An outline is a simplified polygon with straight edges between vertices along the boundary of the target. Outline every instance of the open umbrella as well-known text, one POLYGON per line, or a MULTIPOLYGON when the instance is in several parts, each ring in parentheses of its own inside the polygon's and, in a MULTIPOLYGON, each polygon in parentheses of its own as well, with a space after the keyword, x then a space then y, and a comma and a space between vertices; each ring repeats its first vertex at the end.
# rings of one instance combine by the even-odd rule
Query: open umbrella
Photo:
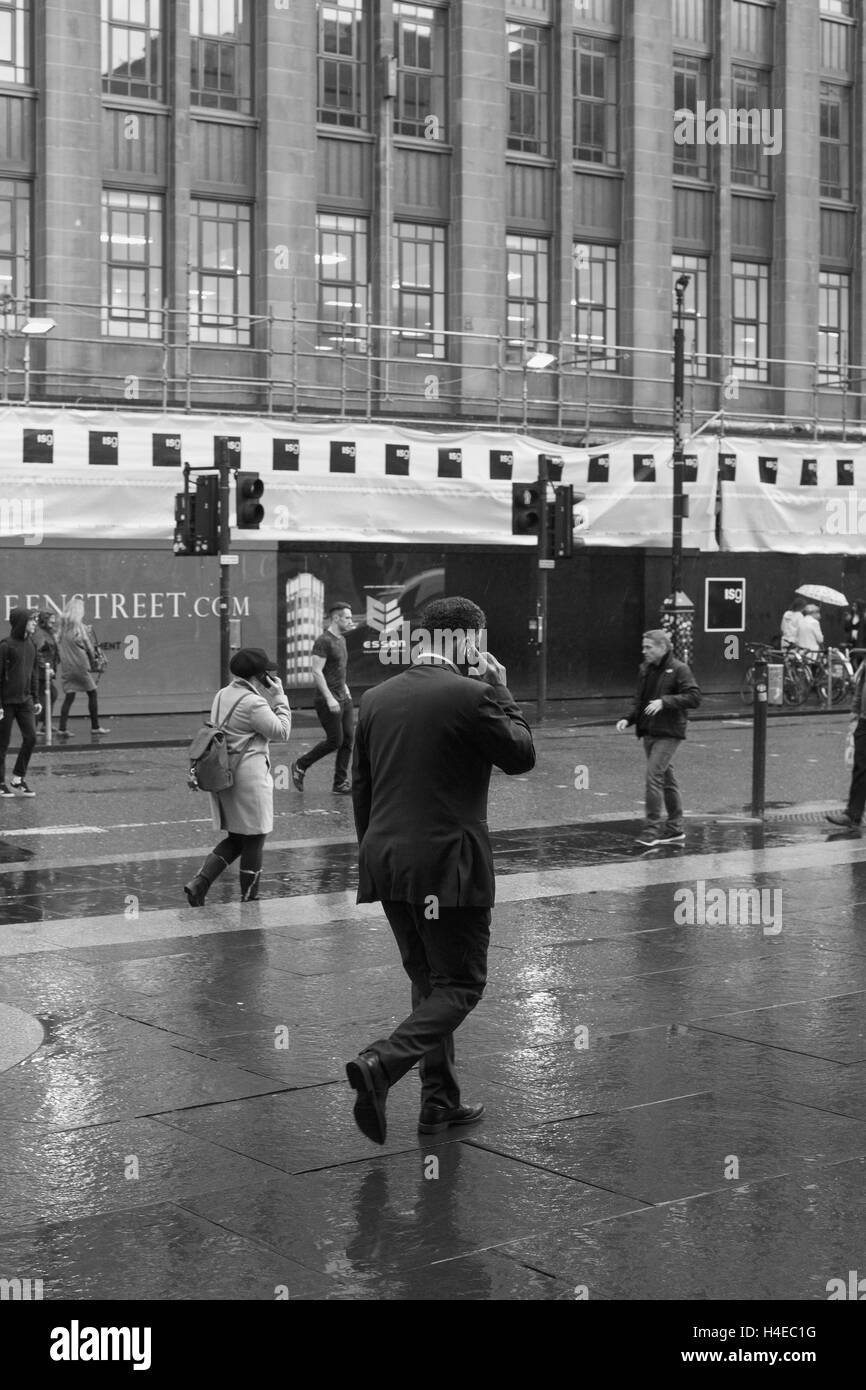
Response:
POLYGON ((839 591, 823 585, 806 584, 799 587, 795 592, 799 595, 819 603, 844 607, 848 606, 848 601, 845 595, 839 591))

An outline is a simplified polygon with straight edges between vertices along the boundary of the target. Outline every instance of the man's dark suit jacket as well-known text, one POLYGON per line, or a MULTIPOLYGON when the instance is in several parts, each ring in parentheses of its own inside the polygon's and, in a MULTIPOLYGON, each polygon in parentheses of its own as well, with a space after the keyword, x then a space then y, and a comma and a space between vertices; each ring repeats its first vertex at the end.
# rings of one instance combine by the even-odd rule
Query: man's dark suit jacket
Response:
POLYGON ((486 817, 489 780, 493 764, 509 775, 529 772, 536 762, 532 733, 507 688, 461 675, 448 666, 422 663, 366 692, 361 699, 354 751, 353 804, 360 849, 358 902, 388 900, 421 903, 434 894, 440 906, 492 907, 494 900, 494 869, 486 817))

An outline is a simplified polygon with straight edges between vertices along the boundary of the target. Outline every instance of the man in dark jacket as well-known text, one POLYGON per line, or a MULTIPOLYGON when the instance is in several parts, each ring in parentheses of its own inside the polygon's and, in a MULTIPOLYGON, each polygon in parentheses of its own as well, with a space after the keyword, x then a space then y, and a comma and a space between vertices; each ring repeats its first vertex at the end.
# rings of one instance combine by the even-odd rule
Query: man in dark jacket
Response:
POLYGON ((38 699, 36 648, 31 638, 36 625, 36 613, 23 608, 15 608, 10 613, 11 634, 0 643, 0 797, 12 797, 17 792, 26 796, 34 796, 24 779, 36 739, 35 716, 42 711, 38 699), (22 741, 14 768, 11 787, 5 781, 5 762, 13 727, 16 721, 21 731, 22 741))
POLYGON ((701 692, 688 666, 672 656, 670 638, 665 630, 650 630, 644 634, 642 645, 644 660, 640 668, 636 698, 628 715, 617 722, 616 729, 621 732, 634 725, 637 736, 643 740, 647 760, 646 783, 646 828, 637 842, 647 847, 684 841, 683 805, 671 761, 686 735, 688 710, 700 706, 701 692), (663 819, 663 808, 667 813, 667 826, 663 819))
POLYGON ((475 644, 486 623, 483 612, 470 600, 454 597, 429 602, 418 619, 421 630, 412 632, 414 665, 366 693, 361 699, 353 765, 353 804, 359 844, 359 902, 381 900, 412 986, 412 1012, 389 1037, 372 1044, 345 1068, 356 1094, 355 1121, 367 1137, 384 1144, 386 1136, 385 1104, 388 1089, 418 1062, 423 1096, 418 1131, 432 1133, 480 1119, 484 1106, 462 1105, 454 1063, 453 1032, 479 1001, 485 987, 491 911, 494 901, 494 870, 486 816, 492 765, 512 776, 530 771, 536 762, 531 730, 505 685, 505 669, 488 653, 479 653, 475 644), (469 639, 467 651, 453 660, 444 655, 441 639, 459 633, 469 639))

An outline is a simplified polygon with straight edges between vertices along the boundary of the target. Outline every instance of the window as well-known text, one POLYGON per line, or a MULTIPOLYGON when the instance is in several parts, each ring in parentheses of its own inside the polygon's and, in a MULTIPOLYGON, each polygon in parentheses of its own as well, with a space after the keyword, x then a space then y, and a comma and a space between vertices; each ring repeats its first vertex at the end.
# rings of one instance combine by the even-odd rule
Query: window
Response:
POLYGON ((0 330, 7 332, 16 331, 27 320, 29 306, 29 251, 30 185, 22 181, 2 179, 0 183, 0 330))
POLYGON ((821 82, 820 91, 820 191, 822 197, 848 199, 851 193, 850 170, 850 117, 851 95, 849 88, 821 82))
POLYGON ((731 143, 731 176, 734 183, 760 188, 770 188, 769 159, 762 146, 763 113, 775 120, 770 107, 770 87, 769 74, 762 70, 734 65, 732 69, 732 105, 739 118, 732 117, 728 137, 731 143))
POLYGON ((422 224, 396 223, 394 234, 394 253, 395 273, 392 289, 393 321, 396 326, 392 335, 398 355, 427 358, 443 358, 445 354, 445 234, 444 228, 422 224))
POLYGON ((539 155, 548 154, 549 35, 546 30, 531 26, 507 24, 508 55, 508 149, 539 155))
POLYGON ((574 71, 574 112, 573 153, 574 159, 614 166, 618 163, 617 106, 618 47, 614 41, 575 34, 574 71))
POLYGON ((103 294, 102 331, 111 336, 157 338, 162 337, 162 246, 163 196, 110 190, 103 193, 103 294))
MULTIPOLYGON (((677 254, 672 257, 672 283, 684 274, 690 277, 683 298, 683 319, 685 362, 686 373, 698 377, 707 377, 707 316, 709 260, 704 257, 677 254)), ((676 297, 674 293, 674 325, 676 328, 676 297)))
POLYGON ((102 0, 102 76, 104 92, 130 98, 161 100, 163 96, 163 74, 162 9, 161 0, 102 0))
POLYGON ((673 0, 672 20, 674 38, 704 44, 708 43, 709 33, 706 0, 673 0))
POLYGON ((367 31, 363 0, 339 0, 329 4, 320 3, 318 9, 318 118, 320 122, 366 130, 368 124, 367 101, 367 31))
POLYGON ((853 5, 855 0, 820 0, 820 12, 843 17, 853 17, 854 13, 853 5))
POLYGON ((250 208, 246 205, 193 199, 191 207, 192 225, 190 283, 190 333, 194 341, 217 344, 248 345, 250 340, 250 208))
POLYGON ((319 349, 325 351, 344 348, 354 352, 367 352, 368 264, 368 224, 365 218, 321 213, 317 219, 318 241, 317 263, 319 295, 318 320, 319 349))
POLYGON ((608 350, 616 345, 617 337, 617 247, 574 242, 573 251, 574 279, 574 320, 573 339, 576 345, 577 360, 584 362, 589 351, 593 369, 615 371, 617 367, 616 353, 608 350))
POLYGON ((251 4, 244 0, 191 0, 190 19, 191 41, 191 100, 194 105, 248 114, 251 110, 251 4))
POLYGON ((507 270, 507 360, 511 363, 523 364, 527 352, 547 350, 549 309, 548 240, 510 234, 506 238, 507 270))
POLYGON ((394 3, 394 51, 397 58, 398 84, 394 130, 399 135, 442 140, 446 138, 445 99, 446 13, 425 4, 394 3))
POLYGON ((707 179, 708 175, 708 152, 703 127, 696 120, 676 119, 679 113, 686 112, 697 113, 697 102, 703 102, 705 111, 708 99, 709 77, 709 65, 705 60, 680 54, 674 54, 674 96, 675 130, 673 171, 675 175, 707 179))
POLYGON ((732 300, 733 371, 746 381, 768 381, 767 351, 768 347, 768 266, 759 264, 734 260, 732 264, 732 300))
POLYGON ((0 81, 15 83, 26 83, 30 81, 29 62, 29 0, 0 0, 0 81))
POLYGON ((823 385, 833 384, 842 385, 847 379, 849 324, 849 293, 850 277, 846 274, 821 271, 819 277, 818 378, 823 385))

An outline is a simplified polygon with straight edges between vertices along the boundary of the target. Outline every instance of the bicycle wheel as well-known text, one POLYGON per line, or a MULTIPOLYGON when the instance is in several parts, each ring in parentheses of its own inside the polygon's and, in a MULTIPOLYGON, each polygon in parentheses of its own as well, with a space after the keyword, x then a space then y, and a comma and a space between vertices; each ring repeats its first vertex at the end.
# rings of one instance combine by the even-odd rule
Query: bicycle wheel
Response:
POLYGON ((784 703, 795 706, 801 706, 807 699, 810 691, 811 685, 808 675, 802 667, 789 665, 785 667, 783 679, 783 695, 784 703))
POLYGON ((754 666, 750 666, 746 672, 741 685, 740 692, 741 701, 745 704, 749 705, 753 704, 754 698, 754 666))

